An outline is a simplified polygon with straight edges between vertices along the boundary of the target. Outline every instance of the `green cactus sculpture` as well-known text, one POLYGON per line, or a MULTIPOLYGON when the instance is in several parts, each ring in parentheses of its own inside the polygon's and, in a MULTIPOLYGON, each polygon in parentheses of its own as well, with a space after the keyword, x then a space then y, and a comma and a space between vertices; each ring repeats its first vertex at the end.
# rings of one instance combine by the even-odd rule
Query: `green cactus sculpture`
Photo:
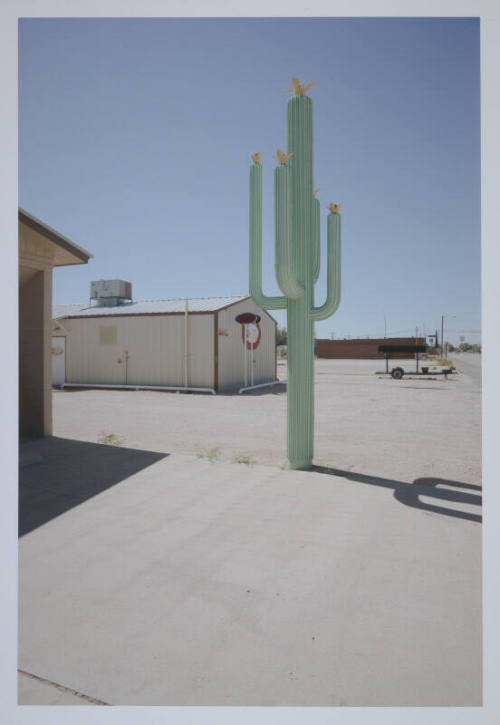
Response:
POLYGON ((314 306, 314 286, 320 272, 320 204, 313 191, 313 150, 312 103, 306 92, 312 83, 304 87, 293 77, 293 95, 287 100, 288 154, 277 151, 278 163, 274 173, 275 217, 275 271, 278 284, 284 296, 268 297, 262 293, 262 168, 259 154, 252 155, 252 164, 250 168, 250 245, 249 266, 250 294, 256 303, 266 309, 287 309, 288 347, 288 396, 287 452, 290 468, 306 469, 312 466, 314 442, 314 322, 332 316, 340 303, 340 224, 339 205, 331 203, 327 229, 327 300, 319 307, 314 306))

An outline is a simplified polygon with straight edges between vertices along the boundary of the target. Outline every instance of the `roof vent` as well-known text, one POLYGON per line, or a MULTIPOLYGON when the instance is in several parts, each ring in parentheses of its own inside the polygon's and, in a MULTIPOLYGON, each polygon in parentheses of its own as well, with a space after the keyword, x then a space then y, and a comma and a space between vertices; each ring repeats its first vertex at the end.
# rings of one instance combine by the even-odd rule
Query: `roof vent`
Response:
POLYGON ((104 280, 92 281, 90 287, 90 298, 96 300, 98 306, 117 306, 132 300, 132 283, 117 279, 112 280, 104 280))

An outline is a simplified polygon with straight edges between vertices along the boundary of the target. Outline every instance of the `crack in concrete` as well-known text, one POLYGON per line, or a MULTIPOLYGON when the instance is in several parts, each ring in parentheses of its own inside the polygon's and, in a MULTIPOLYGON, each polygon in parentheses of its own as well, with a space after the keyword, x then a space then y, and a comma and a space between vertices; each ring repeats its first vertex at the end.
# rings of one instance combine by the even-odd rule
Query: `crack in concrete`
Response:
POLYGON ((110 704, 95 698, 89 696, 55 682, 28 672, 18 669, 18 673, 40 682, 45 683, 54 687, 60 691, 73 695, 93 704, 98 705, 109 706, 110 704))

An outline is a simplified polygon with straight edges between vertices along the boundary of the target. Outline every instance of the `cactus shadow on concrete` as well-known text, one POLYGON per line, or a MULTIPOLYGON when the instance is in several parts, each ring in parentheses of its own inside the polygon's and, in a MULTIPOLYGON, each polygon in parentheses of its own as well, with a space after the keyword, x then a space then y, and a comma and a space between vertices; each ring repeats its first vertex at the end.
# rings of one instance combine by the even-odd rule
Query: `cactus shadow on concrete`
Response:
POLYGON ((481 492, 481 486, 473 484, 432 477, 418 478, 410 483, 361 474, 323 466, 313 466, 312 471, 335 476, 342 476, 350 481, 392 489, 394 497, 400 502, 408 506, 431 512, 475 522, 482 522, 482 515, 454 508, 452 503, 473 505, 481 508, 482 500, 480 493, 472 493, 471 491, 481 492), (436 505, 421 500, 423 496, 436 500, 436 505), (440 501, 449 505, 439 505, 440 501), (440 488, 444 485, 448 488, 440 488))

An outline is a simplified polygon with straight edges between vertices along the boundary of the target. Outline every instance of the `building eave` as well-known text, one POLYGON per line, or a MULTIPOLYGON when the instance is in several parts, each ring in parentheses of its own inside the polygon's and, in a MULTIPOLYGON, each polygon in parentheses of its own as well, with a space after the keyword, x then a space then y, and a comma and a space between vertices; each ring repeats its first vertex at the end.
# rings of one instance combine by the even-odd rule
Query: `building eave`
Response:
POLYGON ((39 219, 30 214, 19 206, 18 213, 19 221, 31 228, 70 254, 75 258, 74 264, 78 264, 87 263, 89 259, 93 257, 91 253, 77 245, 69 239, 65 237, 39 219))

